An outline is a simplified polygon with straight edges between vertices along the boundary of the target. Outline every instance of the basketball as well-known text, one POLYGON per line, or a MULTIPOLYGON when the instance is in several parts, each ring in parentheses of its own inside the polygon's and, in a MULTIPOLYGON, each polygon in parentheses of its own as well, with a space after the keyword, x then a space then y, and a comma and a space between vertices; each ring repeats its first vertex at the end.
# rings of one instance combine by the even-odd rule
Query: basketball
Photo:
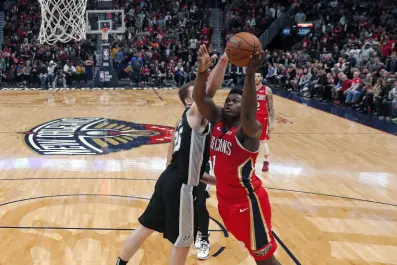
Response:
POLYGON ((226 54, 228 57, 230 62, 234 65, 241 67, 247 66, 251 55, 255 54, 257 52, 261 52, 262 48, 260 41, 256 36, 250 33, 246 32, 241 32, 234 35, 227 41, 226 48, 226 54))

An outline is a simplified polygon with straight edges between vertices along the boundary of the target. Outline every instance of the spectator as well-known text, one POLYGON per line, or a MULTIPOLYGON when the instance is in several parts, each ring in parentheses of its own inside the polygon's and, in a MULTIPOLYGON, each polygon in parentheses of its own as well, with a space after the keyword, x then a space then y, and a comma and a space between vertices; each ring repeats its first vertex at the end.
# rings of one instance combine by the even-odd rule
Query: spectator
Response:
POLYGON ((74 79, 76 73, 76 69, 68 59, 66 62, 66 63, 63 68, 63 73, 65 76, 66 80, 66 84, 69 86, 71 86, 74 79))
POLYGON ((56 71, 56 68, 57 66, 53 60, 52 59, 49 63, 49 67, 48 65, 47 70, 48 76, 47 74, 48 87, 51 88, 53 83, 54 83, 56 71))
POLYGON ((276 76, 277 76, 277 72, 275 67, 274 67, 272 63, 269 63, 268 66, 268 71, 266 77, 265 76, 266 80, 270 83, 273 83, 276 76))
POLYGON ((352 84, 352 80, 348 79, 347 75, 346 74, 342 74, 341 79, 342 80, 341 85, 340 87, 335 89, 335 95, 334 99, 336 100, 335 103, 337 104, 341 104, 339 103, 344 102, 345 94, 347 93, 346 91, 350 88, 352 84))
POLYGON ((394 118, 397 117, 397 80, 394 80, 393 88, 392 88, 388 94, 388 98, 386 99, 385 99, 384 103, 386 111, 385 112, 386 119, 391 120, 393 116, 394 118))
POLYGON ((76 76, 76 78, 78 82, 79 84, 81 80, 84 80, 86 84, 87 82, 87 77, 85 73, 85 69, 82 62, 80 62, 78 66, 77 66, 75 70, 76 76))
POLYGON ((56 72, 53 84, 54 89, 55 87, 56 89, 61 82, 63 84, 61 85, 65 88, 67 87, 66 80, 66 76, 63 71, 64 70, 60 69, 56 72))
POLYGON ((305 13, 302 12, 302 10, 299 10, 298 13, 295 14, 295 22, 296 24, 300 23, 304 23, 306 21, 306 17, 305 13))
POLYGON ((382 82, 382 86, 380 92, 376 95, 374 97, 374 101, 376 112, 373 114, 380 117, 378 118, 384 120, 386 115, 387 117, 389 112, 388 97, 389 93, 391 90, 391 80, 383 80, 382 82))
MULTIPOLYGON (((141 70, 143 66, 143 61, 141 57, 141 53, 138 53, 136 56, 132 57, 131 62, 130 60, 129 66, 131 66, 131 81, 135 80, 134 81, 139 84, 141 83, 141 70)), ((131 83, 132 85, 132 82, 131 83)))
POLYGON ((366 83, 366 94, 363 99, 363 100, 358 109, 359 113, 372 113, 374 109, 374 96, 379 96, 379 94, 382 88, 382 79, 379 78, 376 82, 376 84, 371 83, 366 83))
MULTIPOLYGON (((284 82, 278 82, 278 87, 290 91, 299 90, 303 96, 312 97, 316 96, 324 101, 331 99, 335 105, 344 102, 347 106, 351 106, 361 113, 372 113, 377 117, 389 121, 391 116, 395 115, 393 105, 395 84, 392 85, 397 69, 397 57, 396 53, 397 31, 392 24, 397 19, 397 13, 392 11, 396 9, 395 3, 386 1, 380 4, 362 4, 346 0, 323 2, 313 5, 301 0, 291 19, 297 23, 307 21, 313 21, 314 27, 311 33, 303 38, 301 50, 295 51, 273 51, 271 56, 267 58, 268 62, 277 63, 282 62, 287 71, 284 82)), ((270 74, 274 71, 270 66, 265 74, 270 74)))
POLYGON ((354 77, 351 83, 351 86, 343 93, 346 95, 346 99, 345 103, 348 105, 350 105, 357 104, 360 96, 361 96, 363 92, 362 93, 363 87, 363 83, 360 77, 360 72, 356 71, 355 73, 354 71, 354 77))

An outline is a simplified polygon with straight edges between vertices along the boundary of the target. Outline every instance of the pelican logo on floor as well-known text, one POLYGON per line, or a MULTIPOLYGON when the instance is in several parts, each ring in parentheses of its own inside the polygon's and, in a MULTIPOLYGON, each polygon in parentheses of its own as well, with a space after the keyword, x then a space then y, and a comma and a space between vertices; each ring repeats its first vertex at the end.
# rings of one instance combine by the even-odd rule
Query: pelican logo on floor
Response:
POLYGON ((140 124, 112 119, 100 118, 62 118, 45 123, 34 128, 27 132, 22 132, 25 136, 25 141, 31 149, 42 155, 99 155, 117 152, 139 147, 143 145, 166 143, 170 142, 174 128, 160 125, 140 124))

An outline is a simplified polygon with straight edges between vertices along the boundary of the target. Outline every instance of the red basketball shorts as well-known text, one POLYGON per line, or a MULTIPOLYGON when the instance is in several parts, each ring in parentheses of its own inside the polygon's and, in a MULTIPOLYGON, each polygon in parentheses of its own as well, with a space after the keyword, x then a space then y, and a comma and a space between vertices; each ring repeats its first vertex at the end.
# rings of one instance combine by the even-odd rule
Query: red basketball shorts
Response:
POLYGON ((277 245, 272 233, 271 218, 271 208, 267 192, 262 186, 258 190, 251 194, 247 195, 247 198, 238 203, 219 200, 218 210, 227 230, 234 235, 236 239, 243 242, 248 250, 255 260, 268 260, 274 253, 276 251, 277 245))
POLYGON ((269 117, 267 116, 257 116, 257 120, 261 123, 262 127, 262 132, 260 137, 260 141, 267 140, 271 139, 270 138, 269 133, 269 117))

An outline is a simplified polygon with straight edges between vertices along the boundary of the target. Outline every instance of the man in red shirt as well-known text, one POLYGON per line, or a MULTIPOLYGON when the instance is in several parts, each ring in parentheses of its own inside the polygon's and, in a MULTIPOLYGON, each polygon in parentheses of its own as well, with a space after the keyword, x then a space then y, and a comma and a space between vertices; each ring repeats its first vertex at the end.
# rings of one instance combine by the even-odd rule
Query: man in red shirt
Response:
POLYGON ((345 102, 347 105, 356 104, 358 101, 363 92, 362 91, 363 87, 363 83, 360 77, 360 72, 356 71, 355 73, 354 71, 354 77, 352 80, 351 85, 347 90, 343 92, 346 97, 346 101, 345 102))
POLYGON ((202 35, 209 37, 210 30, 209 29, 206 25, 207 24, 204 24, 202 29, 201 32, 202 35))
POLYGON ((344 92, 348 90, 351 86, 352 81, 348 79, 346 74, 342 73, 339 74, 341 82, 341 86, 340 87, 336 86, 334 92, 335 90, 335 99, 336 99, 334 103, 339 104, 344 101, 343 98, 344 92))
POLYGON ((203 36, 203 38, 200 42, 200 45, 205 45, 208 50, 210 47, 210 41, 209 41, 207 36, 203 36))

